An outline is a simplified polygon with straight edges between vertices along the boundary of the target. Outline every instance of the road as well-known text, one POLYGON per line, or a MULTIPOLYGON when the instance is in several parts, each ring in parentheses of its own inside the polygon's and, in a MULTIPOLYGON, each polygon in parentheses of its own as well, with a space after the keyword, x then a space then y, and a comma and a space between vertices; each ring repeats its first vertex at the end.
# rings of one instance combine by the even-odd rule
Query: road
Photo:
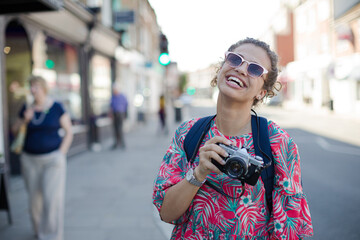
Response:
MULTIPOLYGON (((88 240, 143 239, 155 240, 168 239, 171 231, 171 226, 160 221, 158 215, 154 210, 152 203, 152 186, 163 156, 169 144, 175 129, 179 124, 174 122, 173 115, 169 111, 169 135, 160 135, 157 130, 158 124, 156 116, 152 116, 146 124, 140 124, 134 129, 126 133, 127 147, 126 151, 104 149, 99 152, 88 151, 69 158, 66 197, 65 224, 65 240, 87 239, 88 240)), ((359 123, 353 119, 344 120, 329 132, 328 126, 338 122, 335 115, 313 115, 305 111, 295 112, 274 108, 261 109, 259 113, 278 123, 286 129, 294 139, 300 149, 304 189, 308 199, 314 227, 315 235, 312 239, 320 240, 325 239, 342 239, 351 240, 360 239, 360 228, 356 226, 360 221, 359 205, 360 201, 359 177, 360 161, 360 145, 352 134, 359 132, 359 123), (352 142, 357 145, 348 144, 352 142), (329 138, 324 136, 334 136, 329 138)), ((27 207, 27 197, 21 177, 11 177, 9 191, 13 222, 12 226, 8 226, 5 212, 0 212, 0 239, 9 240, 29 240, 33 238, 27 207)), ((215 113, 214 105, 207 107, 192 107, 183 109, 183 120, 196 116, 204 116, 215 113)))
POLYGON ((360 221, 360 189, 358 184, 360 183, 360 148, 352 145, 327 138, 299 129, 286 129, 298 145, 301 156, 301 162, 303 181, 303 186, 308 199, 315 233, 313 239, 322 240, 335 239, 360 240, 360 228, 357 226, 360 221))
MULTIPOLYGON (((336 123, 337 127, 347 123, 339 122, 338 118, 329 116, 324 119, 319 120, 318 116, 312 115, 308 112, 303 112, 301 117, 280 109, 275 108, 259 109, 258 113, 280 123, 284 123, 284 127, 297 144, 300 152, 303 181, 304 190, 307 196, 313 222, 314 230, 314 236, 310 239, 322 240, 337 239, 356 240, 360 240, 360 228, 357 226, 360 221, 360 185, 360 147, 355 145, 325 137, 330 136, 326 129, 321 129, 317 127, 316 131, 311 131, 311 125, 318 126, 322 123, 325 126, 336 123), (301 125, 296 121, 302 121, 301 125), (313 132, 322 133, 321 135, 313 132), (292 120, 292 124, 288 123, 292 120)), ((216 109, 208 108, 190 108, 189 114, 193 116, 198 115, 203 116, 214 113, 216 109)), ((352 131, 344 129, 349 126, 344 126, 339 132, 352 131)), ((358 131, 358 127, 354 130, 358 131)))

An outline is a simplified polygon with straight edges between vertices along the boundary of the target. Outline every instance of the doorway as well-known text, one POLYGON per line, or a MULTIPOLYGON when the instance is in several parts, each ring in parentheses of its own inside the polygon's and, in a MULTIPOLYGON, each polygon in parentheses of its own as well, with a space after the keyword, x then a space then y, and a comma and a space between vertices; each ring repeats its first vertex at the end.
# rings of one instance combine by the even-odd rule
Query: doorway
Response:
MULTIPOLYGON (((8 136, 8 145, 9 147, 14 137, 11 131, 11 127, 14 123, 23 104, 25 103, 28 92, 28 84, 27 80, 31 73, 32 65, 31 49, 28 36, 25 29, 18 20, 9 21, 5 31, 5 45, 4 49, 5 57, 6 84, 7 98, 7 111, 6 116, 8 129, 6 129, 8 136)), ((19 155, 12 153, 8 148, 9 163, 10 171, 12 175, 20 175, 20 166, 19 155)))

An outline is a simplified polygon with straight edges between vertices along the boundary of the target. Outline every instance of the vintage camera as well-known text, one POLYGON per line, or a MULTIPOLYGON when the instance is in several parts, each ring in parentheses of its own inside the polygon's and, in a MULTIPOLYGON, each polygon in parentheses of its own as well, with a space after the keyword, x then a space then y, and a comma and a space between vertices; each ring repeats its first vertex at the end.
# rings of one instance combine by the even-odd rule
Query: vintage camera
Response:
POLYGON ((261 173, 264 168, 264 164, 263 159, 259 156, 252 157, 248 153, 245 147, 240 149, 234 146, 229 145, 225 145, 221 143, 217 143, 220 147, 224 149, 230 156, 223 158, 226 163, 222 165, 216 161, 217 160, 212 159, 212 163, 222 172, 228 175, 229 177, 243 181, 251 185, 255 185, 261 173))

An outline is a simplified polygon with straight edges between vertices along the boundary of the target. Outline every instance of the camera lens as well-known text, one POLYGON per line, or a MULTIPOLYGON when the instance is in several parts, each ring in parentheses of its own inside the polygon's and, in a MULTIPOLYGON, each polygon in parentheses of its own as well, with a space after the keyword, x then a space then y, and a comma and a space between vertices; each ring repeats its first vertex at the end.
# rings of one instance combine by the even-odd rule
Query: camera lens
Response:
POLYGON ((243 175, 246 174, 246 166, 244 162, 241 158, 235 157, 228 160, 225 167, 229 176, 233 178, 238 178, 243 175))

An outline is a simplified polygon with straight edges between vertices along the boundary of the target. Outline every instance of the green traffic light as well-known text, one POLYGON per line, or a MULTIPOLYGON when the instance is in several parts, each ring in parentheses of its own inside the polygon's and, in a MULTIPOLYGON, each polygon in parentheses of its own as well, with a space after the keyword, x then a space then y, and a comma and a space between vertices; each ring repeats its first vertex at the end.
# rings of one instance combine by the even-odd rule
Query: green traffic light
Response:
POLYGON ((49 69, 53 69, 55 65, 54 61, 50 59, 47 59, 45 62, 45 66, 49 69))
POLYGON ((165 66, 169 64, 170 62, 170 58, 168 53, 161 53, 159 57, 159 62, 160 64, 165 66))
POLYGON ((186 91, 187 91, 188 95, 194 95, 196 93, 196 89, 193 87, 188 87, 186 91))

